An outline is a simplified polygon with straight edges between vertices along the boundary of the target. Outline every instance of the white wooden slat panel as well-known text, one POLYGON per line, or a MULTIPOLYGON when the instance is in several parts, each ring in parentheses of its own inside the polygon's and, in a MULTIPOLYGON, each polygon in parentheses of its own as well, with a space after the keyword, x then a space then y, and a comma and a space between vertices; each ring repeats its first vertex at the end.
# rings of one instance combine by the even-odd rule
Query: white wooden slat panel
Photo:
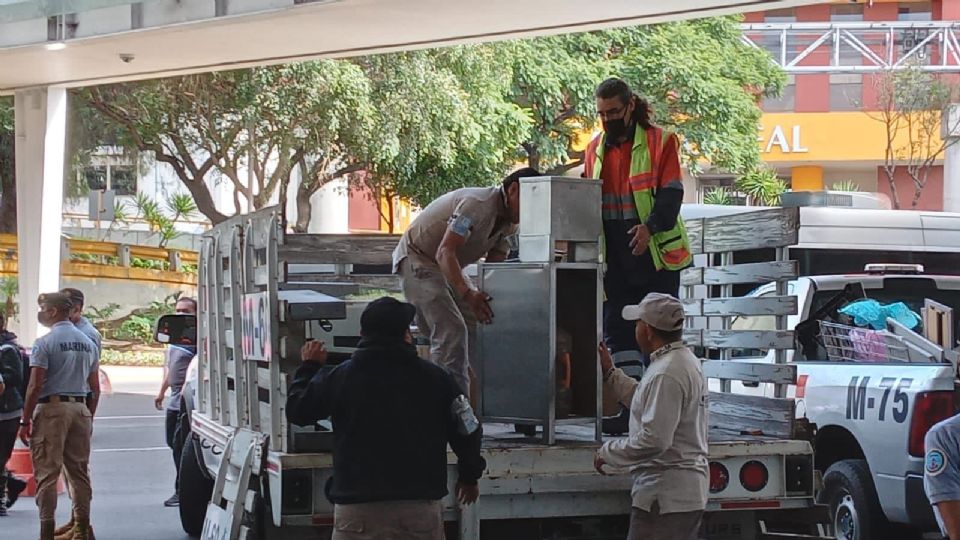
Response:
POLYGON ((776 364, 757 362, 745 362, 726 360, 710 360, 702 363, 704 375, 709 378, 735 380, 749 382, 783 384, 795 384, 797 375, 796 365, 790 364, 776 364))
POLYGON ((796 296, 775 296, 773 297, 744 297, 701 299, 692 298, 683 300, 685 316, 692 317, 753 316, 796 315, 798 308, 798 302, 796 296))
POLYGON ((799 272, 798 261, 780 261, 740 264, 718 267, 694 267, 686 269, 681 273, 681 285, 687 286, 694 285, 758 284, 763 284, 774 281, 795 279, 799 272))
POLYGON ((792 349, 794 345, 794 336, 792 331, 752 331, 730 330, 709 330, 689 329, 684 331, 684 341, 691 346, 701 346, 709 348, 777 349, 792 349))
POLYGON ((711 392, 709 398, 709 412, 708 421, 710 428, 737 434, 752 434, 760 436, 783 438, 792 438, 795 418, 795 401, 791 399, 783 399, 725 393, 711 392))

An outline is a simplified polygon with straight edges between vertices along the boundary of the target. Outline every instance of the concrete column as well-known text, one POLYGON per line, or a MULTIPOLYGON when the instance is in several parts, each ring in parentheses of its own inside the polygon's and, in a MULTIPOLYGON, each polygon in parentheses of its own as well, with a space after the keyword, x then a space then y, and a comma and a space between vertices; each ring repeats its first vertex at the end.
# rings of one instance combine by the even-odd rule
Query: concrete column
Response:
POLYGON ((943 170, 943 210, 947 212, 960 212, 960 104, 952 104, 945 109, 941 122, 941 138, 952 141, 945 151, 943 170))
POLYGON ((796 166, 791 169, 791 187, 793 191, 824 191, 823 168, 820 166, 796 166))
POLYGON ((344 234, 349 232, 349 185, 347 179, 342 178, 330 182, 325 185, 313 195, 311 221, 309 227, 310 233, 337 234, 344 234))
POLYGON ((67 93, 65 88, 44 88, 20 91, 15 94, 16 170, 18 217, 18 248, 20 323, 21 343, 30 344, 46 331, 36 320, 36 299, 39 293, 57 291, 60 285, 60 242, 62 218, 67 100, 67 93))

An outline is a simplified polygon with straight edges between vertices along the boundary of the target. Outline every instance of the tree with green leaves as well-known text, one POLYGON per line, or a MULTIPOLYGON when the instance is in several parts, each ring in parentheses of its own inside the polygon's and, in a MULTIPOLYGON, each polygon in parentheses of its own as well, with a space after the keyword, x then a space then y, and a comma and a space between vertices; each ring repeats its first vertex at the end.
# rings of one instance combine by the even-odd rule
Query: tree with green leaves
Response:
POLYGON ((758 104, 760 97, 778 95, 786 81, 784 73, 771 62, 766 52, 746 45, 740 40, 739 17, 721 17, 708 19, 636 27, 582 34, 521 40, 491 45, 512 61, 512 99, 531 115, 533 123, 522 147, 529 165, 561 173, 582 164, 583 154, 573 149, 583 131, 589 131, 596 125, 594 90, 607 77, 618 76, 626 80, 652 106, 655 122, 678 133, 684 142, 685 165, 696 173, 705 161, 718 168, 735 172, 749 171, 760 162, 755 130, 762 114, 758 104))
POLYGON ((14 144, 14 111, 12 98, 0 97, 0 233, 15 233, 17 226, 17 215, 14 144))
POLYGON ((319 61, 98 87, 87 90, 83 96, 110 122, 120 128, 125 143, 152 153, 157 162, 169 164, 194 198, 200 212, 216 224, 228 216, 216 206, 210 191, 210 177, 217 172, 233 186, 235 212, 260 208, 272 202, 278 192, 284 201, 295 170, 299 167, 302 179, 297 193, 298 219, 294 229, 304 230, 310 218, 309 197, 327 182, 358 170, 346 148, 357 144, 366 133, 370 111, 365 78, 359 68, 343 61, 319 61))
MULTIPOLYGON (((948 147, 957 142, 955 138, 941 139, 941 122, 944 109, 960 95, 960 86, 943 74, 925 72, 918 67, 912 66, 905 69, 888 71, 875 78, 878 110, 869 114, 875 119, 883 123, 885 130, 885 158, 882 168, 888 182, 893 208, 900 209, 903 205, 897 182, 897 172, 903 170, 911 181, 913 189, 910 207, 916 209, 929 179, 930 172, 938 160, 942 159, 948 147)), ((948 126, 951 132, 957 132, 959 126, 948 126)))
POLYGON ((371 101, 376 104, 375 122, 368 148, 361 151, 364 167, 363 182, 370 190, 390 231, 394 230, 394 200, 403 199, 424 206, 445 192, 467 186, 490 185, 500 180, 515 160, 516 152, 530 122, 521 109, 507 100, 508 82, 502 76, 502 65, 491 48, 461 46, 449 48, 367 57, 356 61, 364 70, 371 84, 371 101), (386 208, 380 207, 379 200, 387 201, 386 208))

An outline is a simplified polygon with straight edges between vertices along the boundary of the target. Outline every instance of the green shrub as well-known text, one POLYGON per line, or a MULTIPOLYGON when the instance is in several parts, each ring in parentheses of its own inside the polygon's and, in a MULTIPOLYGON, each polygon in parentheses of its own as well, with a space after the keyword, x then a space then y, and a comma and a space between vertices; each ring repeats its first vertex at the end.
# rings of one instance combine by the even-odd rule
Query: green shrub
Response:
POLYGON ((102 351, 101 358, 101 365, 128 366, 163 367, 165 360, 165 352, 159 349, 155 350, 127 351, 119 351, 106 348, 102 351))

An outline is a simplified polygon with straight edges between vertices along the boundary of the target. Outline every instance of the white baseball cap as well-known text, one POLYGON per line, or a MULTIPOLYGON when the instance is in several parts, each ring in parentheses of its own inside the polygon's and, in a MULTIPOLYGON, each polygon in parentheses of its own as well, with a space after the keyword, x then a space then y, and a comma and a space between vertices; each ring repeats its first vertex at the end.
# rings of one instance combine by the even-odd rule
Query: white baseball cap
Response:
POLYGON ((637 305, 630 305, 623 308, 622 315, 623 319, 629 321, 641 320, 656 329, 668 332, 683 329, 684 313, 682 304, 679 299, 670 295, 661 293, 650 293, 637 305))

